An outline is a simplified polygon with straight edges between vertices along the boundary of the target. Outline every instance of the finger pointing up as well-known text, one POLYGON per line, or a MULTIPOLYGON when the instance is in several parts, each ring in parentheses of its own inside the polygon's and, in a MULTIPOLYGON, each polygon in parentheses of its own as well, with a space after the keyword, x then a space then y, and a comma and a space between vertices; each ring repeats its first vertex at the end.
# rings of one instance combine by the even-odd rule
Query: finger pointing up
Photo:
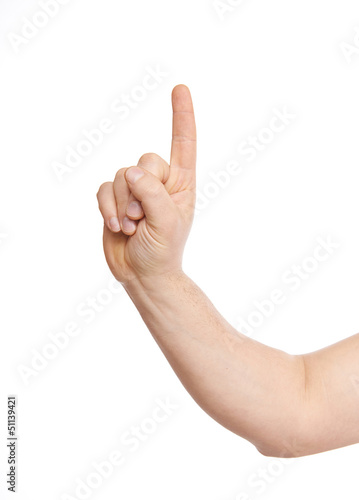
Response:
POLYGON ((194 113, 191 95, 189 89, 184 85, 178 85, 172 91, 173 122, 172 143, 170 164, 172 168, 180 169, 188 188, 194 189, 195 185, 196 153, 196 129, 194 113))

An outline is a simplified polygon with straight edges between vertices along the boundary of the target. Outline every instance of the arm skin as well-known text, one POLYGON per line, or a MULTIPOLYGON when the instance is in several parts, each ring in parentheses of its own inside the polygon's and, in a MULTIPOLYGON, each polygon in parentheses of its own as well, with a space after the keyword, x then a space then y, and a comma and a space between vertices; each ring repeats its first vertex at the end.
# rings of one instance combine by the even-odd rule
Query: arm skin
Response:
POLYGON ((264 345, 237 332, 217 311, 205 295, 182 271, 150 279, 135 280, 126 286, 127 291, 159 346, 184 386, 204 411, 225 427, 253 443, 262 454, 269 456, 292 457, 312 454, 359 442, 359 393, 355 389, 355 373, 359 377, 358 361, 359 357, 359 334, 313 354, 294 356, 264 345))
POLYGON ((114 276, 121 282, 168 361, 191 396, 207 413, 222 425, 255 445, 259 452, 268 456, 293 457, 313 454, 359 442, 359 334, 316 352, 303 355, 291 355, 262 344, 239 333, 219 314, 205 295, 182 271, 182 254, 192 222, 195 200, 196 132, 192 102, 188 88, 180 84, 172 93, 173 113, 173 127, 171 159, 169 164, 153 153, 141 156, 137 166, 118 170, 114 181, 103 184, 98 193, 99 208, 104 218, 104 249, 107 262, 114 276))

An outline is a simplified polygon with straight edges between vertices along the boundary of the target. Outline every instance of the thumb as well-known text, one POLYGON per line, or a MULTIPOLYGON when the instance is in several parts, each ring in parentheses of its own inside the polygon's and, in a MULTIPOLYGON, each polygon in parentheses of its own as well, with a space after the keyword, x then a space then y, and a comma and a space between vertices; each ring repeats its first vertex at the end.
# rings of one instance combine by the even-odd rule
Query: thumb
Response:
POLYGON ((146 218, 149 224, 155 227, 158 226, 164 215, 173 210, 175 206, 163 183, 153 174, 139 167, 129 167, 125 173, 125 177, 131 192, 141 203, 146 218))

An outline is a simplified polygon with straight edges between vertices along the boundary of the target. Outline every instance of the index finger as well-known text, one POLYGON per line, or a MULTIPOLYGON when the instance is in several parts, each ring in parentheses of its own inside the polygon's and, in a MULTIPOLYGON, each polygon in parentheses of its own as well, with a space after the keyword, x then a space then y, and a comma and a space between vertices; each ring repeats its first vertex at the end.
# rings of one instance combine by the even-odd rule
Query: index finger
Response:
POLYGON ((181 169, 185 174, 186 179, 192 186, 195 179, 196 157, 196 129, 193 105, 191 95, 189 89, 184 85, 178 85, 173 89, 172 96, 173 119, 172 144, 170 166, 181 169))

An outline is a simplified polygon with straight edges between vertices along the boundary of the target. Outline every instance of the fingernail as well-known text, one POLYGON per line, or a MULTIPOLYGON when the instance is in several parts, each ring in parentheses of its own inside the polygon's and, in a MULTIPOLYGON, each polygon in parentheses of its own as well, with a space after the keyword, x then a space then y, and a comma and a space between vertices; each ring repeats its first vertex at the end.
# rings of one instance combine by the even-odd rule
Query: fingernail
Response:
POLYGON ((133 217, 137 217, 141 215, 142 215, 143 212, 141 204, 137 201, 132 201, 129 205, 127 209, 127 214, 133 217))
POLYGON ((137 224, 133 221, 129 219, 129 218, 125 216, 123 219, 122 224, 122 228, 124 232, 128 233, 132 233, 136 230, 137 226, 137 224))
POLYGON ((126 179, 131 183, 135 183, 138 179, 144 175, 144 171, 139 168, 135 167, 130 167, 126 172, 126 179))
POLYGON ((117 217, 112 217, 109 222, 110 227, 113 232, 117 232, 121 230, 119 221, 117 217))

